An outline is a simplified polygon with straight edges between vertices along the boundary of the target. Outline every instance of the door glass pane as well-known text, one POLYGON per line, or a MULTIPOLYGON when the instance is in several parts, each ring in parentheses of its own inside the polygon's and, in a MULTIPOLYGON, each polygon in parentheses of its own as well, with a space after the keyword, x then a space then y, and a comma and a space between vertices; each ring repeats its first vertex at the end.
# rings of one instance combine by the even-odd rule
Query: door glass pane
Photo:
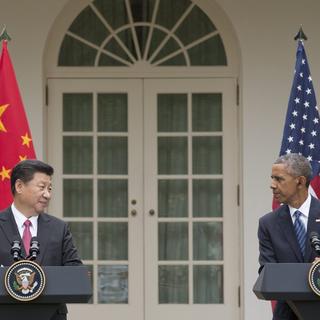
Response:
POLYGON ((59 59, 58 64, 60 66, 90 66, 94 65, 95 59, 97 52, 97 50, 93 48, 88 46, 82 42, 66 34, 62 43, 59 55, 59 59))
POLYGON ((104 25, 91 8, 91 7, 87 6, 76 18, 70 26, 69 30, 84 39, 99 46, 102 42, 108 35, 108 31, 104 25))
POLYGON ((192 145, 193 155, 193 174, 222 174, 222 137, 193 137, 192 139, 193 147, 192 145))
POLYGON ((125 222, 116 222, 112 223, 106 222, 98 222, 98 260, 128 260, 128 224, 125 222))
POLYGON ((128 137, 98 137, 98 174, 128 174, 128 137))
POLYGON ((159 1, 159 6, 157 14, 157 18, 156 23, 161 25, 165 27, 170 30, 177 22, 178 20, 185 11, 190 4, 191 4, 190 0, 181 0, 177 1, 167 0, 163 0, 159 1))
POLYGON ((194 179, 193 182, 193 217, 222 217, 223 193, 222 184, 222 180, 204 179, 198 180, 194 179))
POLYGON ((222 94, 213 94, 207 93, 205 94, 192 94, 192 130, 195 132, 207 132, 222 131, 222 94))
POLYGON ((131 6, 131 10, 133 18, 133 20, 138 22, 145 21, 150 21, 151 23, 152 14, 156 0, 131 0, 130 2, 131 6))
POLYGON ((171 266, 161 265, 158 267, 159 273, 159 304, 187 304, 189 299, 188 288, 188 266, 171 266))
POLYGON ((192 10, 176 31, 176 33, 185 46, 196 40, 216 30, 215 26, 213 25, 211 21, 208 17, 198 6, 194 6, 192 10))
POLYGON ((114 59, 107 55, 103 53, 100 56, 99 62, 98 65, 101 66, 127 66, 122 62, 121 62, 118 60, 114 59))
POLYGON ((63 93, 63 131, 92 131, 93 125, 92 118, 93 120, 93 110, 92 106, 93 100, 93 95, 90 93, 63 93))
POLYGON ((98 217, 128 217, 128 181, 124 179, 120 180, 116 180, 110 179, 109 180, 104 179, 100 179, 98 182, 98 217))
POLYGON ((158 250, 159 254, 159 260, 188 260, 188 223, 184 222, 180 223, 173 222, 175 223, 160 222, 158 226, 158 240, 159 246, 158 250))
POLYGON ((159 217, 188 217, 188 180, 158 180, 158 204, 159 208, 158 209, 159 217))
POLYGON ((158 101, 157 105, 158 111, 158 132, 187 132, 187 94, 158 94, 158 101))
POLYGON ((98 132, 128 132, 128 125, 127 102, 127 94, 112 94, 98 94, 98 132))
POLYGON ((93 141, 92 137, 64 136, 63 139, 63 174, 88 174, 92 173, 93 163, 93 141))
POLYGON ((158 137, 158 174, 187 174, 188 163, 187 152, 187 137, 158 137))
POLYGON ((81 259, 86 260, 93 260, 93 223, 91 222, 68 222, 70 229, 72 233, 75 244, 79 252, 81 259))
MULTIPOLYGON (((121 58, 126 61, 131 61, 129 56, 128 55, 120 45, 118 41, 114 38, 109 41, 108 41, 104 48, 107 52, 111 53, 115 56, 121 58)), ((124 63, 112 58, 109 56, 103 53, 100 57, 99 64, 101 66, 125 66, 125 64, 124 63)))
POLYGON ((127 28, 117 33, 117 35, 123 43, 129 50, 136 60, 138 58, 135 45, 134 44, 133 33, 130 27, 128 26, 127 28))
POLYGON ((138 26, 134 28, 137 36, 137 39, 139 43, 139 47, 141 51, 142 55, 144 53, 146 45, 147 39, 150 29, 149 27, 142 26, 138 26))
MULTIPOLYGON (((165 44, 156 57, 152 62, 156 62, 161 59, 166 57, 170 54, 179 50, 180 48, 179 43, 174 38, 170 38, 165 44)), ((178 65, 180 65, 179 63, 178 65)))
POLYGON ((98 265, 98 303, 113 304, 128 304, 128 265, 98 265))
POLYGON ((180 66, 185 65, 187 64, 185 56, 181 52, 181 54, 176 55, 171 58, 166 60, 159 64, 159 66, 180 66))
POLYGON ((118 1, 110 0, 94 0, 93 3, 106 20, 110 24, 112 28, 117 29, 128 22, 127 12, 125 2, 125 0, 116 0, 118 1))
POLYGON ((63 211, 65 217, 93 217, 93 180, 89 179, 63 179, 63 194, 66 195, 63 199, 63 211))
POLYGON ((158 29, 154 29, 153 32, 152 37, 148 54, 148 58, 152 57, 151 56, 158 47, 165 37, 166 35, 167 34, 158 29))
POLYGON ((193 282, 194 288, 193 292, 194 298, 194 303, 199 304, 220 303, 220 304, 224 302, 223 293, 223 266, 219 265, 195 265, 193 268, 193 282))
POLYGON ((220 35, 215 35, 207 40, 198 44, 198 45, 191 48, 188 51, 191 62, 191 65, 207 66, 214 65, 227 65, 227 58, 224 46, 220 35))
POLYGON ((222 222, 193 222, 193 260, 223 260, 223 233, 222 222))

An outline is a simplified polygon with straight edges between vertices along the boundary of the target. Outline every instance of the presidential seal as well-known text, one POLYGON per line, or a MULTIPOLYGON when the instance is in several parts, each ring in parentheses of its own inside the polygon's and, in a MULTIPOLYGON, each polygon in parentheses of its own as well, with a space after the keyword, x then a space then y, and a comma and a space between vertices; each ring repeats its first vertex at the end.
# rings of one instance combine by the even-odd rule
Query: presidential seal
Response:
POLYGON ((36 263, 32 261, 24 260, 20 260, 11 265, 8 269, 5 275, 4 282, 5 280, 5 287, 8 293, 15 299, 21 301, 30 301, 35 299, 41 294, 44 289, 45 285, 45 275, 43 269, 36 263))
POLYGON ((309 271, 309 284, 313 292, 319 296, 320 296, 320 259, 318 258, 316 258, 316 259, 313 263, 309 271))

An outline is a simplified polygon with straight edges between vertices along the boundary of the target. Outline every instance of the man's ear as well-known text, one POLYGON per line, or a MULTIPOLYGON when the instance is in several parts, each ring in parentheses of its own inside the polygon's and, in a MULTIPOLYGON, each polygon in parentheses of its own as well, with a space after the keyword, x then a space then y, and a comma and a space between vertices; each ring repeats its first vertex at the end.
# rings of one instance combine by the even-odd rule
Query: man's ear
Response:
POLYGON ((307 181, 306 177, 302 176, 298 176, 300 177, 297 177, 297 185, 300 187, 306 187, 306 183, 307 181))
POLYGON ((17 179, 15 183, 15 190, 17 194, 21 194, 23 189, 24 184, 22 180, 18 179, 17 179))

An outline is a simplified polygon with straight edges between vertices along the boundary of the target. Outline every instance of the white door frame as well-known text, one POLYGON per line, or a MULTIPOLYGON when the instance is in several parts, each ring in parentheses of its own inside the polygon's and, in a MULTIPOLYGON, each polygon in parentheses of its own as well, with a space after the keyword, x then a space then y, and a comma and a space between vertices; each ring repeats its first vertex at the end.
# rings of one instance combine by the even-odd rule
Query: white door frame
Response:
MULTIPOLYGON (((144 178, 145 192, 146 258, 149 262, 146 266, 146 305, 146 320, 154 320, 182 318, 186 320, 193 320, 198 318, 211 320, 213 316, 218 319, 240 319, 239 295, 240 277, 240 247, 239 224, 240 220, 237 196, 237 186, 239 182, 239 170, 238 133, 236 97, 236 79, 205 79, 154 79, 145 81, 145 132, 149 133, 145 135, 145 150, 144 161, 146 165, 144 178), (158 222, 157 215, 148 215, 149 210, 157 210, 157 153, 156 132, 157 124, 155 115, 157 102, 157 92, 164 93, 200 93, 223 92, 223 176, 223 214, 224 282, 225 291, 224 303, 219 305, 184 305, 174 304, 163 305, 158 303, 158 289, 154 284, 158 284, 158 262, 157 228, 158 222)), ((198 218, 197 221, 206 221, 206 218, 198 218)), ((191 241, 190 236, 191 228, 189 228, 189 242, 191 241)), ((189 144, 189 167, 190 165, 190 148, 189 144)), ((192 300, 192 290, 188 290, 190 295, 192 300)), ((189 190, 189 198, 191 198, 191 190, 189 190)), ((189 263, 191 258, 189 253, 189 263)), ((189 274, 191 269, 189 264, 189 274)), ((189 283, 189 288, 193 286, 189 283)))
MULTIPOLYGON (((61 110, 53 113, 53 108, 58 108, 62 104, 61 97, 61 92, 128 92, 128 104, 133 103, 135 112, 129 113, 129 174, 133 174, 129 181, 129 263, 134 272, 135 276, 129 279, 129 297, 132 297, 128 305, 73 305, 69 306, 70 314, 70 319, 85 319, 93 315, 97 319, 104 319, 107 311, 109 319, 120 320, 121 319, 152 320, 181 316, 188 320, 194 319, 201 314, 211 316, 215 307, 214 313, 224 312, 222 305, 195 305, 191 308, 187 305, 157 305, 157 281, 156 273, 151 270, 157 270, 157 251, 155 251, 157 240, 156 236, 157 224, 156 218, 149 215, 149 209, 156 209, 157 200, 156 195, 156 160, 157 150, 154 141, 156 124, 154 115, 150 114, 152 107, 148 111, 148 106, 155 106, 155 97, 160 88, 166 92, 188 91, 195 92, 211 92, 215 90, 225 92, 223 103, 224 123, 223 145, 224 165, 228 169, 223 172, 224 184, 223 194, 229 197, 223 201, 224 212, 231 212, 223 217, 224 228, 228 227, 228 232, 224 229, 224 260, 225 260, 224 281, 226 289, 225 304, 235 306, 239 302, 238 290, 231 292, 228 288, 240 285, 240 246, 234 251, 234 243, 239 243, 239 209, 237 205, 237 185, 239 181, 239 158, 237 133, 238 123, 238 111, 236 105, 236 79, 207 78, 203 79, 146 79, 143 86, 141 79, 59 79, 49 80, 50 102, 48 110, 48 159, 55 168, 54 186, 55 190, 54 199, 50 211, 57 216, 62 216, 62 179, 56 179, 62 176, 62 140, 51 138, 55 136, 62 137, 62 119, 61 110), (137 200, 137 205, 130 207, 131 199, 137 200), (131 216, 130 211, 134 209, 138 212, 137 216, 131 216), (145 299, 145 307, 140 303, 145 299), (144 274, 146 278, 143 286, 144 274)), ((230 311, 230 317, 221 313, 221 318, 234 319, 235 312, 230 311)), ((236 310, 239 320, 240 311, 236 310)), ((96 226, 93 234, 97 234, 96 226)))
MULTIPOLYGON (((63 181, 62 177, 68 175, 63 175, 62 152, 63 143, 62 112, 62 93, 67 92, 71 93, 92 92, 94 96, 98 93, 128 93, 128 154, 130 154, 130 160, 128 164, 128 203, 129 209, 128 218, 105 218, 97 217, 97 197, 94 197, 94 218, 67 218, 66 221, 94 221, 93 231, 94 245, 94 260, 84 262, 88 264, 94 264, 94 273, 97 277, 97 222, 102 221, 115 221, 128 222, 128 253, 129 277, 128 281, 129 299, 129 304, 94 304, 89 305, 79 304, 68 306, 70 313, 68 319, 73 320, 94 318, 96 320, 105 319, 106 315, 110 318, 139 320, 143 319, 143 305, 141 299, 143 295, 143 249, 143 235, 142 228, 143 224, 142 179, 143 162, 141 161, 143 136, 142 115, 142 81, 138 79, 132 80, 128 79, 114 80, 106 79, 102 80, 86 79, 53 79, 48 81, 50 93, 50 104, 48 108, 47 128, 48 134, 48 162, 54 166, 55 172, 53 179, 54 195, 49 210, 58 217, 62 217, 63 207, 63 181), (132 199, 136 199, 136 204, 132 204, 132 199), (137 214, 131 214, 132 210, 136 210, 137 214)), ((94 132, 82 134, 95 137, 99 134, 96 129, 97 112, 93 111, 94 132)), ((94 161, 93 175, 83 175, 84 178, 97 179, 97 162, 94 161)), ((97 279, 94 278, 94 298, 97 302, 97 279)), ((94 154, 97 154, 97 145, 94 141, 94 154)), ((96 110, 97 99, 94 97, 94 110, 96 110)), ((113 264, 120 263, 114 260, 113 264)))

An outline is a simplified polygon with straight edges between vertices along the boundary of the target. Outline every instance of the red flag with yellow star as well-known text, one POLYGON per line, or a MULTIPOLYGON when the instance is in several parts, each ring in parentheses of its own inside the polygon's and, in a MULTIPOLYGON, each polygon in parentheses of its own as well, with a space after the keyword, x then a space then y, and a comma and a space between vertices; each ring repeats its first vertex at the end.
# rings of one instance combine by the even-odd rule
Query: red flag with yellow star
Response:
POLYGON ((15 74, 7 48, 7 41, 3 41, 2 46, 2 51, 0 59, 0 210, 9 206, 12 201, 12 197, 10 185, 10 179, 12 168, 20 161, 26 159, 34 159, 36 158, 29 127, 16 79, 15 74))

